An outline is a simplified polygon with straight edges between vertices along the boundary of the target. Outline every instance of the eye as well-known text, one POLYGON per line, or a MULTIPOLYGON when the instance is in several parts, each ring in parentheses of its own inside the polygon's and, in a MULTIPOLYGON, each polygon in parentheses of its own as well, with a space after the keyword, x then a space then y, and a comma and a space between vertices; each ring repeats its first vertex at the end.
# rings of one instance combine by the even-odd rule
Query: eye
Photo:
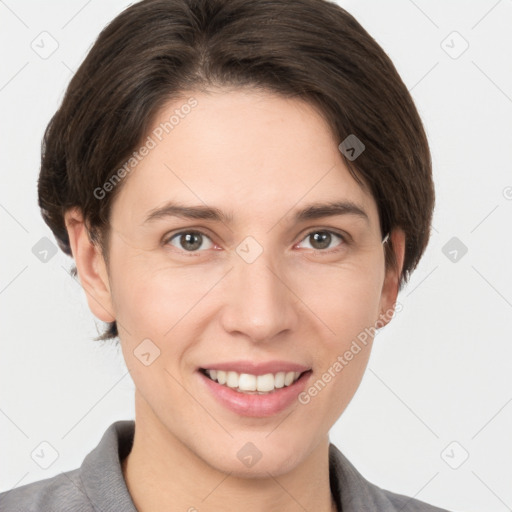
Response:
MULTIPOLYGON (((201 247, 203 250, 210 249, 215 245, 207 235, 200 231, 194 230, 177 232, 164 240, 164 244, 168 244, 172 245, 178 249, 189 253, 200 252, 201 247), (206 242, 206 248, 204 245, 206 242)), ((342 246, 348 243, 344 236, 329 230, 316 230, 308 233, 303 241, 310 240, 310 249, 325 252, 332 252, 325 249, 332 249, 332 243, 338 239, 343 243, 338 243, 336 247, 342 246)))
POLYGON ((338 246, 347 244, 346 238, 339 234, 332 231, 324 230, 317 230, 309 232, 303 240, 311 240, 310 249, 323 251, 326 249, 332 248, 331 244, 336 238, 341 240, 344 243, 338 244, 338 246))
POLYGON ((213 246, 213 242, 211 242, 210 238, 203 233, 199 231, 182 231, 171 236, 165 241, 166 245, 168 243, 181 250, 185 250, 187 252, 199 252, 198 249, 202 247, 205 240, 209 240, 210 245, 206 247, 203 247, 203 249, 208 249, 213 246), (176 239, 176 244, 172 243, 176 239))

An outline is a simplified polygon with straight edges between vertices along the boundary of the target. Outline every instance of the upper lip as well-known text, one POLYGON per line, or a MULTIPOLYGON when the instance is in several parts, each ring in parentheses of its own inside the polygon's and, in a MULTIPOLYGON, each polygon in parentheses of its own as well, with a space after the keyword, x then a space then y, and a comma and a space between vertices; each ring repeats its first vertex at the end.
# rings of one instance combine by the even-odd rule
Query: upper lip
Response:
POLYGON ((219 363, 208 364, 200 367, 200 369, 234 371, 238 373, 245 373, 255 375, 263 375, 271 373, 286 372, 298 372, 302 373, 311 369, 309 367, 296 363, 286 361, 278 360, 257 363, 253 361, 247 361, 239 360, 237 361, 230 361, 219 363))

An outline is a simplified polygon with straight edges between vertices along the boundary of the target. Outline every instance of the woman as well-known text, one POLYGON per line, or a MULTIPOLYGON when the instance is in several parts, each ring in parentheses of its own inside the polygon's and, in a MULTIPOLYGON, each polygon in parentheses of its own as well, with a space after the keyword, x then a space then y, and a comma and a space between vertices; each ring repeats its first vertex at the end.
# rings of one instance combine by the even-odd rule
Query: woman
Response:
POLYGON ((135 385, 135 421, 115 422, 79 469, 0 494, 2 510, 109 510, 130 511, 193 510, 438 511, 442 509, 384 490, 365 480, 329 439, 329 430, 349 404, 365 372, 375 331, 391 321, 398 293, 418 263, 428 243, 434 200, 429 148, 422 124, 410 95, 386 54, 352 16, 335 4, 320 0, 145 0, 127 8, 105 28, 70 83, 62 104, 46 130, 38 192, 43 217, 65 253, 72 256, 91 311, 109 326, 100 339, 118 339, 135 385))

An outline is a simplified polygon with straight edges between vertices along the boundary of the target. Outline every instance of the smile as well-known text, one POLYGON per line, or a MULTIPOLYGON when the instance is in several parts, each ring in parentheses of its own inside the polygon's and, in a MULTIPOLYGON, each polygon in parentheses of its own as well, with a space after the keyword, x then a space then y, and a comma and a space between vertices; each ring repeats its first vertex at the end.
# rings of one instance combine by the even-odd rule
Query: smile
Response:
POLYGON ((202 372, 208 377, 219 384, 233 389, 239 392, 251 394, 266 394, 274 392, 277 389, 290 386, 299 379, 303 372, 285 372, 269 373, 262 375, 255 375, 247 373, 239 373, 235 371, 216 370, 202 369, 202 372))
POLYGON ((269 373, 265 373, 258 375, 247 373, 240 373, 230 370, 208 369, 200 368, 196 373, 200 378, 204 391, 213 398, 216 403, 239 416, 266 418, 271 417, 286 410, 298 401, 299 394, 303 392, 312 375, 312 370, 269 373))

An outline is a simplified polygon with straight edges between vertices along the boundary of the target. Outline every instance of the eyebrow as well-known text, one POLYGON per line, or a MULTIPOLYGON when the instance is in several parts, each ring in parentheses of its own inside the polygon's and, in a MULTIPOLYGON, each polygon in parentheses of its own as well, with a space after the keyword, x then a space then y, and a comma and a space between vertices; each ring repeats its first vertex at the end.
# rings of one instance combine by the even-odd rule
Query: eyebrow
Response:
MULTIPOLYGON (((204 205, 185 205, 170 201, 161 207, 156 208, 150 211, 144 220, 143 224, 167 217, 176 217, 188 219, 194 219, 207 220, 231 224, 233 220, 233 215, 217 208, 204 205)), ((326 217, 348 215, 358 217, 364 220, 369 224, 369 217, 363 207, 351 201, 342 200, 323 203, 317 202, 308 205, 304 208, 295 212, 293 220, 297 223, 326 217)))

